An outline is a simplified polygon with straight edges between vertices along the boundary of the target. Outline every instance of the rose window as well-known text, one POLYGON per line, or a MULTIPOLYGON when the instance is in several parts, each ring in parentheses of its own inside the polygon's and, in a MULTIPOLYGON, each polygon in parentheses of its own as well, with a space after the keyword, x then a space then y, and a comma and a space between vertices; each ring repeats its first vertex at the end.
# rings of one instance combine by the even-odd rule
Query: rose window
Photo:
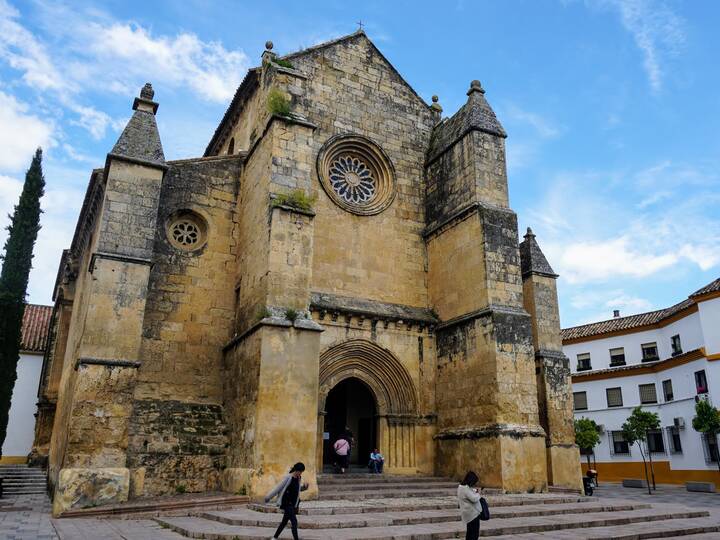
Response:
POLYGON ((336 194, 349 203, 353 203, 358 204, 367 202, 376 194, 375 181, 369 168, 360 159, 350 156, 343 156, 332 163, 329 173, 330 182, 336 194))
POLYGON ((174 247, 181 250, 190 252, 198 250, 205 245, 207 238, 207 222, 202 216, 191 210, 181 210, 175 212, 167 218, 166 225, 166 233, 169 243, 174 247))
POLYGON ((200 237, 200 233, 197 225, 190 221, 186 220, 182 220, 174 224, 172 228, 172 235, 174 240, 179 244, 189 247, 193 246, 199 242, 200 237))
POLYGON ((320 151, 317 162, 317 169, 320 182, 327 195, 340 207, 349 212, 360 215, 371 215, 380 213, 392 203, 395 195, 395 173, 391 162, 382 149, 374 142, 364 137, 356 135, 339 135, 328 140, 320 151))

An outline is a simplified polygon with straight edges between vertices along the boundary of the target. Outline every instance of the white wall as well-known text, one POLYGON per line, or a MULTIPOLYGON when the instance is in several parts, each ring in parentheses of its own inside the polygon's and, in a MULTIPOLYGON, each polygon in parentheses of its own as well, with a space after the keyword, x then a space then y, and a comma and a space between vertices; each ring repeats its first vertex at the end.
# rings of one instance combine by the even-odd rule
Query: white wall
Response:
MULTIPOLYGON (((700 311, 689 315, 662 328, 643 331, 618 336, 614 336, 578 343, 563 346, 563 350, 570 360, 570 367, 573 372, 577 372, 577 354, 590 353, 592 370, 606 369, 610 367, 609 349, 623 347, 625 351, 626 365, 640 364, 642 359, 642 344, 656 342, 658 349, 658 353, 660 360, 672 357, 671 336, 680 334, 683 353, 705 346, 703 337, 710 335, 701 328, 700 311)), ((708 311, 708 326, 716 324, 714 332, 717 337, 717 346, 720 347, 720 299, 718 299, 717 313, 708 311)))
POLYGON ((716 464, 706 464, 700 434, 692 428, 696 391, 694 373, 704 368, 708 381, 710 400, 717 406, 720 402, 720 362, 709 362, 705 359, 700 359, 656 373, 621 377, 584 382, 573 383, 573 392, 587 391, 588 411, 575 411, 575 418, 586 417, 605 427, 605 432, 601 436, 601 443, 594 449, 597 462, 616 461, 641 461, 641 457, 636 445, 631 446, 631 456, 624 455, 612 456, 610 452, 609 431, 619 431, 634 407, 640 405, 638 385, 642 384, 655 383, 658 400, 657 405, 643 404, 644 409, 659 414, 662 428, 672 426, 674 417, 682 417, 685 421, 685 429, 679 431, 683 454, 670 454, 670 442, 663 431, 666 455, 652 455, 657 460, 670 460, 672 468, 677 470, 698 469, 716 470, 716 464), (606 388, 621 387, 623 396, 623 407, 607 408, 606 388), (668 379, 672 380, 674 400, 665 403, 662 388, 662 381, 668 379))
POLYGON ((12 398, 6 439, 2 448, 2 457, 17 456, 27 456, 31 449, 34 437, 35 418, 38 387, 42 365, 43 355, 22 353, 18 362, 17 377, 12 398))
POLYGON ((711 300, 701 302, 698 304, 699 310, 700 321, 705 343, 706 353, 710 355, 715 354, 720 354, 720 298, 716 298, 711 300))

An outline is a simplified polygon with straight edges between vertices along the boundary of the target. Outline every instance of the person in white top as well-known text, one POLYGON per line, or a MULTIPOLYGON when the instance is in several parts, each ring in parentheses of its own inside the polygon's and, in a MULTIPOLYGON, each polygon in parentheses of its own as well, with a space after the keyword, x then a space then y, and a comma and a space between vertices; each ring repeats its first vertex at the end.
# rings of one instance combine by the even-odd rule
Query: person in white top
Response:
POLYGON ((482 507, 480 501, 481 496, 475 487, 479 479, 475 472, 469 471, 457 489, 457 494, 462 520, 466 525, 466 540, 478 540, 479 536, 480 522, 480 515, 482 511, 482 507))

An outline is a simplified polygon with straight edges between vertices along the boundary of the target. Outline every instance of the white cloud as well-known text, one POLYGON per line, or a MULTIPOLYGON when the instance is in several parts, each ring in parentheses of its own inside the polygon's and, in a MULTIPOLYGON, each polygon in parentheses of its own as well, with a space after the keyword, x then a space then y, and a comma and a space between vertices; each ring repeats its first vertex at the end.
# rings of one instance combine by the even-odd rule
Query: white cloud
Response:
POLYGON ((51 60, 43 44, 30 32, 16 21, 21 14, 4 0, 0 0, 0 58, 6 60, 11 67, 22 72, 24 82, 30 86, 43 90, 47 89, 60 90, 65 86, 65 82, 51 60))
POLYGON ((561 127, 550 121, 537 113, 526 111, 514 104, 511 104, 503 108, 504 116, 514 121, 524 123, 530 125, 541 138, 554 138, 560 135, 562 131, 561 127))
POLYGON ((635 278, 648 276, 675 264, 678 260, 678 255, 671 253, 654 253, 635 247, 631 239, 625 235, 610 240, 591 242, 577 242, 568 244, 560 255, 559 259, 555 262, 561 270, 562 275, 571 283, 578 283, 590 281, 601 281, 613 277, 629 276, 635 278))
POLYGON ((182 33, 172 37, 151 35, 149 31, 138 25, 129 23, 115 23, 105 26, 100 22, 89 26, 83 33, 85 39, 89 40, 86 45, 92 61, 97 63, 98 70, 91 69, 93 76, 102 75, 101 71, 112 76, 111 82, 115 88, 123 89, 149 77, 163 84, 174 87, 188 86, 200 97, 210 101, 223 102, 232 97, 249 64, 247 56, 241 51, 228 50, 219 42, 203 42, 193 33, 182 33))
POLYGON ((0 170, 15 171, 28 167, 36 148, 40 146, 45 148, 52 144, 52 135, 53 129, 52 125, 29 113, 30 107, 26 104, 19 101, 14 97, 0 91, 0 170))
POLYGON ((20 79, 31 88, 54 96, 61 108, 73 113, 69 123, 84 128, 96 139, 103 139, 108 128, 117 129, 120 122, 106 113, 83 103, 87 95, 96 92, 113 92, 133 96, 146 81, 151 80, 157 88, 188 89, 203 100, 216 103, 230 100, 250 63, 244 51, 227 49, 219 42, 201 40, 196 34, 185 32, 174 36, 154 35, 147 29, 135 23, 117 21, 95 10, 80 14, 62 5, 42 5, 42 14, 54 38, 52 48, 20 23, 20 13, 4 0, 0 0, 0 59, 20 73, 20 79))
POLYGON ((661 90, 665 73, 664 63, 668 58, 676 55, 685 41, 684 26, 682 19, 673 12, 665 3, 658 0, 601 0, 601 5, 609 6, 618 11, 623 26, 633 37, 635 43, 643 55, 643 66, 652 90, 656 92, 661 90))
POLYGON ((694 167, 686 165, 663 162, 635 171, 561 173, 550 179, 545 195, 526 213, 551 264, 565 282, 573 286, 589 283, 616 283, 647 278, 659 279, 670 271, 676 272, 693 268, 706 271, 720 266, 720 215, 716 212, 720 202, 720 180, 712 163, 694 167))
POLYGON ((582 312, 581 318, 571 324, 577 325, 604 320, 612 319, 614 310, 620 310, 621 317, 651 311, 655 309, 652 303, 646 299, 626 293, 623 289, 602 289, 594 288, 589 290, 581 289, 573 293, 570 297, 570 304, 573 308, 582 312))

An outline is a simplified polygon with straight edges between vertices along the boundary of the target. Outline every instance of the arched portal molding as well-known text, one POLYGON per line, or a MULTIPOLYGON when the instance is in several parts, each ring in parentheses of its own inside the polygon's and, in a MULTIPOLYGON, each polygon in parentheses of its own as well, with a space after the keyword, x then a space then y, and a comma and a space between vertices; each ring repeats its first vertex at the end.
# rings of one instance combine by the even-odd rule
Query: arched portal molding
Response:
POLYGON ((319 411, 324 411, 326 398, 331 389, 343 380, 356 377, 369 387, 376 399, 378 415, 399 418, 417 418, 417 396, 414 383, 407 371, 393 353, 368 340, 356 339, 331 346, 320 355, 319 393, 319 411))

